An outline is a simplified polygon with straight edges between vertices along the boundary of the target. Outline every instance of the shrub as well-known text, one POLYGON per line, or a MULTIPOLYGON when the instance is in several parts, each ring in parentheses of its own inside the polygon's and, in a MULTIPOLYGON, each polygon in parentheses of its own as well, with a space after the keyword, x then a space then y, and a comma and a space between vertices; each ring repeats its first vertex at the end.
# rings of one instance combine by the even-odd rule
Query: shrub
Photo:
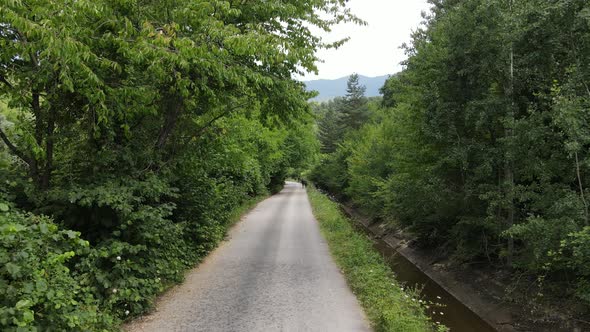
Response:
POLYGON ((49 217, 21 213, 10 208, 8 204, 0 200, 0 331, 53 331, 76 330, 96 331, 108 329, 113 322, 112 317, 98 310, 98 303, 86 287, 73 277, 67 265, 68 261, 89 246, 87 241, 80 239, 78 232, 60 229, 49 217))
POLYGON ((566 239, 561 242, 561 247, 556 258, 557 261, 566 266, 569 270, 574 271, 578 277, 575 295, 587 305, 590 305, 590 226, 586 226, 581 231, 570 233, 566 239))

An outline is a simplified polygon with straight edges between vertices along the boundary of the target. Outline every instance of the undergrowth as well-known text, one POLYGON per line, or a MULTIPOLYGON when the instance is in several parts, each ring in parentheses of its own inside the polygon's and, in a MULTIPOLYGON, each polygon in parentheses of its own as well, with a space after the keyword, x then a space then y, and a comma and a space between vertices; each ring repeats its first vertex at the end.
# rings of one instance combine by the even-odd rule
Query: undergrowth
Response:
POLYGON ((118 331, 120 322, 148 311, 153 307, 153 300, 168 288, 182 281, 185 272, 195 266, 212 250, 217 247, 227 230, 237 222, 243 214, 268 196, 261 195, 248 198, 227 211, 227 215, 216 223, 209 225, 199 242, 183 238, 181 226, 162 220, 140 234, 152 236, 153 245, 135 244, 114 239, 94 246, 84 239, 79 232, 65 229, 48 217, 20 212, 13 206, 0 198, 0 267, 0 313, 0 331, 118 331), (211 236, 217 232, 220 236, 211 236))

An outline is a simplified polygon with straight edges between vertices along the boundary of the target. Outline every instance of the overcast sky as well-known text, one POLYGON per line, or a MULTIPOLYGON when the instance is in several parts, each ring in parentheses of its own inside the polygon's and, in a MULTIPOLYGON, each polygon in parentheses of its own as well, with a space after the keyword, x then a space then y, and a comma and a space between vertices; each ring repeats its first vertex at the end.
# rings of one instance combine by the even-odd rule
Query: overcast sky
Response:
POLYGON ((306 80, 321 79, 333 79, 347 76, 354 72, 368 76, 377 76, 396 73, 401 70, 400 62, 405 59, 405 54, 399 47, 405 42, 409 42, 411 32, 417 28, 422 20, 421 11, 427 11, 429 7, 426 0, 351 0, 348 5, 357 16, 368 22, 368 26, 359 26, 350 24, 336 26, 330 34, 321 34, 330 42, 347 36, 352 37, 350 41, 337 50, 321 50, 318 56, 326 62, 318 64, 319 75, 308 74, 302 79, 306 80))

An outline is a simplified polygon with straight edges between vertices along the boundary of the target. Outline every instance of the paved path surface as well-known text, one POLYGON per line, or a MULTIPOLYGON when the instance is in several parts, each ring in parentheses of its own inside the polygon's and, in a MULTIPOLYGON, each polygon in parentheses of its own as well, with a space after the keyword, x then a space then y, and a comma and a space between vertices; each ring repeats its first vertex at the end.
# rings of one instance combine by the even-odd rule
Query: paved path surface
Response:
POLYGON ((173 289, 159 300, 155 312, 126 326, 127 331, 206 331, 210 332, 249 331, 369 331, 368 324, 356 299, 349 289, 329 253, 327 244, 320 234, 317 222, 313 216, 306 192, 297 183, 288 183, 282 192, 262 202, 231 230, 230 239, 213 252, 199 267, 190 272, 184 284, 173 289))

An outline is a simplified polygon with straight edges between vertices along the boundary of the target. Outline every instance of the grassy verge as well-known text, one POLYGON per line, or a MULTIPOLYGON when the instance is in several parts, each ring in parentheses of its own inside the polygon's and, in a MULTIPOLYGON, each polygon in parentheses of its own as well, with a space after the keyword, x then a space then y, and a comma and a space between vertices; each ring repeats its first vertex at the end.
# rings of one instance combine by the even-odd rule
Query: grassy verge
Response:
POLYGON ((228 231, 232 227, 239 221, 241 220, 242 216, 254 208, 257 204, 270 197, 272 195, 268 194, 266 195, 262 195, 250 198, 244 202, 238 207, 231 212, 231 213, 226 231, 228 231))
POLYGON ((308 192, 314 215, 319 222, 321 230, 328 243, 333 257, 345 276, 349 285, 361 304, 375 331, 402 331, 406 332, 433 331, 445 331, 446 327, 432 323, 424 313, 425 305, 419 303, 418 296, 414 291, 405 289, 396 281, 394 274, 383 258, 372 246, 371 240, 367 236, 356 231, 339 209, 338 205, 310 186, 308 192))

